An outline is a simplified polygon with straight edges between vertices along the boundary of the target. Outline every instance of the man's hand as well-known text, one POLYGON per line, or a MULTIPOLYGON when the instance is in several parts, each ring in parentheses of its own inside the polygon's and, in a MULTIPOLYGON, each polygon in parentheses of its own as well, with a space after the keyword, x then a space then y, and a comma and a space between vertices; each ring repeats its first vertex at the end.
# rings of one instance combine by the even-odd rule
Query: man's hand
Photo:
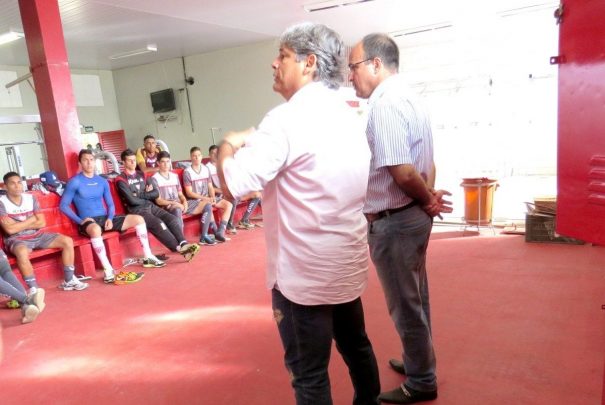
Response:
POLYGON ((145 192, 151 192, 153 189, 153 185, 151 184, 147 184, 145 187, 145 192))
POLYGON ((245 139, 255 131, 255 127, 251 127, 245 130, 237 132, 233 131, 229 132, 224 136, 223 140, 231 145, 234 149, 234 153, 245 144, 245 139))
POLYGON ((437 216, 442 219, 441 213, 450 213, 454 210, 451 206, 451 201, 445 200, 443 197, 446 195, 451 195, 450 191, 444 190, 431 190, 431 194, 432 194, 430 202, 422 207, 429 216, 433 217, 437 216))
POLYGON ((112 220, 108 218, 105 222, 105 223, 104 227, 105 231, 109 231, 113 229, 113 224, 112 220))

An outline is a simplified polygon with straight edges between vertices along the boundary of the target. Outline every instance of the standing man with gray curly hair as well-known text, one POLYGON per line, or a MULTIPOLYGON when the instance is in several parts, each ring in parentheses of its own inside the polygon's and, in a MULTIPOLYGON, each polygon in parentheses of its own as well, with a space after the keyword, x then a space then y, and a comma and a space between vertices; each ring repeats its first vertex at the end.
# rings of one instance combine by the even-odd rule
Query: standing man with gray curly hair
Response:
POLYGON ((290 373, 297 404, 332 405, 328 367, 333 339, 348 367, 354 388, 353 404, 376 405, 380 387, 376 359, 365 329, 363 309, 360 297, 367 285, 368 261, 366 242, 366 222, 362 213, 368 178, 370 153, 362 126, 353 111, 336 91, 343 80, 344 48, 339 35, 324 25, 305 23, 288 28, 280 38, 279 54, 272 64, 274 75, 273 89, 288 101, 270 111, 256 130, 227 134, 219 147, 219 174, 224 194, 229 198, 238 198, 254 191, 263 191, 265 208, 274 215, 264 217, 267 252, 267 286, 272 292, 273 311, 285 352, 285 364, 290 373))

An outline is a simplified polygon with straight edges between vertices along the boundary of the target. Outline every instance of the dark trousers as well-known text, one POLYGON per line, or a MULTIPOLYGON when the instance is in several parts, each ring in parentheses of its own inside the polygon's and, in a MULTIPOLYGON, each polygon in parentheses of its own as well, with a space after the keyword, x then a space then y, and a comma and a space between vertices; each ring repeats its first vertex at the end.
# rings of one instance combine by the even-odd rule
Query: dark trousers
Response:
POLYGON ((368 225, 368 237, 371 258, 374 263, 385 294, 388 309, 400 337, 404 352, 403 357, 407 378, 405 384, 411 388, 420 391, 432 391, 437 389, 436 370, 436 361, 431 331, 429 291, 426 267, 426 254, 433 221, 420 207, 416 206, 375 221, 368 225))
POLYGON ((336 346, 348 367, 354 389, 353 405, 378 405, 377 397, 380 392, 380 385, 377 365, 373 349, 365 331, 364 315, 361 298, 342 304, 307 306, 294 303, 283 296, 278 289, 272 289, 273 310, 285 352, 284 358, 286 367, 290 373, 296 399, 297 405, 332 405, 328 367, 333 339, 336 343, 336 346))
POLYGON ((130 213, 140 215, 144 218, 148 231, 158 239, 161 243, 172 251, 177 251, 177 247, 181 241, 185 240, 179 220, 176 216, 165 210, 155 205, 147 205, 147 206, 130 210, 130 213))

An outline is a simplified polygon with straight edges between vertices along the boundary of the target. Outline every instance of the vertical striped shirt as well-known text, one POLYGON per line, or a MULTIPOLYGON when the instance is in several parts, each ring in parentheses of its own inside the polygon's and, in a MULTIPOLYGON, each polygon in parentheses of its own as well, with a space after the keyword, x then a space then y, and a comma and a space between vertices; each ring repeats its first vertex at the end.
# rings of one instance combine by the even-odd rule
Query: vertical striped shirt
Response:
POLYGON ((376 213, 389 209, 399 208, 412 202, 412 198, 405 194, 388 171, 388 167, 405 164, 413 165, 417 172, 426 180, 432 167, 433 157, 433 144, 430 120, 427 112, 415 98, 404 82, 400 75, 393 75, 382 82, 375 88, 369 100, 370 107, 366 132, 369 146, 372 154, 366 199, 363 213, 376 213))

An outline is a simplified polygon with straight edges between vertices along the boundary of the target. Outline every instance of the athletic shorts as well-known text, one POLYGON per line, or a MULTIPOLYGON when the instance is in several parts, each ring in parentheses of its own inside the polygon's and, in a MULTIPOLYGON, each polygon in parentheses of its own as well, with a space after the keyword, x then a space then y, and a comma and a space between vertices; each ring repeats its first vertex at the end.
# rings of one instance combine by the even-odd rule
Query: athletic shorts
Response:
POLYGON ((37 235, 32 237, 21 238, 17 237, 11 238, 5 241, 7 250, 13 253, 15 248, 20 245, 25 245, 28 249, 30 251, 38 249, 44 249, 48 247, 59 235, 58 233, 42 232, 37 235))
MULTIPOLYGON (((113 227, 108 231, 116 231, 121 232, 126 216, 122 215, 119 215, 114 217, 112 221, 113 227)), ((97 217, 93 217, 94 222, 101 227, 102 233, 106 231, 104 228, 106 220, 107 220, 107 216, 101 216, 97 217)), ((78 226, 79 233, 84 236, 90 236, 86 232, 86 228, 93 222, 87 221, 78 226)))
POLYGON ((187 200, 187 205, 188 203, 187 211, 184 213, 187 214, 192 214, 194 211, 199 205, 201 201, 197 199, 190 199, 192 200, 187 200))

